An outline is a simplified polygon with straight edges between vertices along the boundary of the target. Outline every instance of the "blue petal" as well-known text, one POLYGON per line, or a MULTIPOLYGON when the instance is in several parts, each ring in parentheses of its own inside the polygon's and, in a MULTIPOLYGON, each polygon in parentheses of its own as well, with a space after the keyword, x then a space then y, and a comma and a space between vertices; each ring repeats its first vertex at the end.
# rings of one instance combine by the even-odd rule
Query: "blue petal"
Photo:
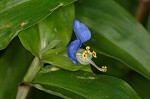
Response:
POLYGON ((76 40, 75 40, 69 44, 68 49, 68 57, 72 60, 75 65, 78 65, 78 60, 77 62, 76 54, 78 50, 78 48, 80 48, 82 44, 80 40, 78 39, 76 40))
POLYGON ((84 25, 84 24, 79 22, 78 20, 74 20, 73 25, 73 29, 76 35, 77 39, 80 39, 82 43, 86 42, 87 41, 91 38, 91 33, 88 28, 88 27, 84 25))

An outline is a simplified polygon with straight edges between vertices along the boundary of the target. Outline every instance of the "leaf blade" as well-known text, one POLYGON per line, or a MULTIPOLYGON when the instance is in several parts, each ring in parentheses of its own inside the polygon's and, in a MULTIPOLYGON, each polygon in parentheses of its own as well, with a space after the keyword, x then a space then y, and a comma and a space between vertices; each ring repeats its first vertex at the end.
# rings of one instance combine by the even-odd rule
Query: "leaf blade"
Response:
POLYGON ((145 30, 139 23, 135 21, 135 19, 131 17, 128 13, 113 1, 106 0, 104 1, 100 1, 96 3, 92 4, 93 1, 89 1, 80 3, 76 5, 76 14, 78 18, 91 28, 92 32, 93 32, 91 41, 86 44, 87 46, 87 44, 91 45, 93 49, 94 49, 100 53, 104 53, 104 54, 117 59, 119 60, 128 66, 146 77, 150 79, 150 69, 148 66, 150 65, 149 61, 150 57, 149 58, 150 54, 149 52, 150 48, 148 45, 150 42, 150 36, 145 30), (84 10, 88 10, 88 13, 82 13, 86 11, 84 10))
POLYGON ((49 93, 51 93, 45 90, 51 90, 59 93, 55 94, 59 96, 59 94, 66 96, 69 98, 75 98, 76 96, 82 98, 90 98, 94 99, 105 98, 110 98, 115 99, 121 97, 125 99, 128 98, 134 99, 139 97, 128 84, 121 80, 113 77, 107 76, 102 76, 96 75, 92 73, 80 71, 74 72, 72 72, 64 70, 60 70, 52 71, 54 67, 45 67, 47 68, 42 68, 44 69, 40 71, 31 84, 32 85, 40 89, 49 93), (41 86, 39 87, 34 85, 36 85, 37 84, 41 86), (68 92, 72 94, 70 94, 66 93, 68 92), (42 85, 43 89, 41 87, 42 85), (111 80, 111 84, 110 82, 111 80))
POLYGON ((30 63, 32 59, 32 55, 26 51, 23 47, 20 42, 18 43, 19 40, 18 39, 14 39, 7 48, 3 55, 0 58, 0 86, 1 84, 0 91, 0 97, 1 99, 5 99, 7 96, 7 99, 15 99, 17 92, 18 84, 22 82, 23 77, 28 68, 28 66, 30 63), (14 52, 18 51, 17 52, 17 53, 14 52))
POLYGON ((55 10, 62 6, 65 6, 70 4, 74 2, 76 0, 59 0, 55 1, 51 0, 51 2, 48 0, 43 0, 45 1, 39 0, 25 0, 23 1, 17 0, 19 2, 17 4, 13 2, 16 2, 16 0, 9 1, 6 1, 2 0, 4 1, 0 3, 0 8, 2 8, 2 10, 0 12, 0 45, 0 49, 4 49, 14 37, 18 35, 19 32, 34 25, 40 21, 45 18, 49 15, 55 10))
POLYGON ((74 5, 72 4, 65 7, 62 7, 62 9, 59 9, 57 10, 48 17, 42 21, 37 24, 39 25, 36 25, 32 28, 30 28, 26 30, 19 34, 19 37, 22 43, 25 47, 27 49, 34 55, 36 56, 43 57, 44 53, 49 50, 55 47, 56 48, 67 46, 67 45, 70 40, 72 33, 72 27, 71 25, 74 18, 74 5))

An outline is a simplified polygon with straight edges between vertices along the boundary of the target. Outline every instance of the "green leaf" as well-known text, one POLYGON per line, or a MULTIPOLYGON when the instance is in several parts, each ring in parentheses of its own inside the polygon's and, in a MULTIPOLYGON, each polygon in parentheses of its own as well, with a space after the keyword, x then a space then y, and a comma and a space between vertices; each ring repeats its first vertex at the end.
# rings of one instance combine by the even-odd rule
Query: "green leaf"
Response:
POLYGON ((47 66, 41 70, 37 75, 31 84, 33 86, 48 93, 53 94, 64 98, 71 99, 69 98, 78 99, 102 99, 107 98, 116 99, 120 98, 125 99, 140 99, 139 97, 131 87, 125 82, 124 81, 114 77, 101 75, 96 75, 92 73, 81 71, 72 72, 64 70, 56 69, 55 67, 47 66))
POLYGON ((148 32, 150 33, 150 16, 149 14, 147 22, 147 26, 146 27, 148 32))
POLYGON ((85 66, 85 65, 81 65, 80 62, 78 66, 75 66, 72 61, 68 58, 68 55, 67 55, 66 48, 61 48, 56 50, 54 49, 54 51, 52 50, 47 51, 44 56, 43 59, 42 59, 44 63, 48 63, 67 70, 70 70, 71 71, 81 70, 81 69, 84 69, 86 67, 89 69, 91 67, 88 65, 85 66), (49 54, 49 53, 53 53, 53 54, 49 54), (55 52, 54 54, 53 52, 55 52), (62 51, 60 52, 60 51, 62 51), (59 52, 59 53, 58 52, 59 52))
POLYGON ((2 0, 0 3, 0 49, 4 49, 13 38, 21 31, 37 23, 41 20, 45 18, 49 15, 55 10, 62 6, 66 6, 75 1, 75 0, 40 0, 2 0))
POLYGON ((72 62, 67 56, 66 47, 68 44, 71 38, 72 32, 72 24, 74 17, 74 5, 72 4, 67 6, 66 6, 59 9, 54 12, 48 17, 42 21, 37 24, 39 25, 35 25, 35 26, 24 31, 19 34, 19 37, 22 43, 25 47, 27 49, 31 52, 32 52, 33 55, 38 56, 45 62, 43 63, 48 63, 62 68, 65 69, 73 71, 78 70, 84 67, 83 65, 75 66, 72 62))
POLYGON ((93 72, 98 74, 102 74, 109 75, 119 78, 123 78, 124 77, 130 73, 131 69, 121 62, 115 59, 102 54, 97 53, 97 58, 92 60, 97 64, 97 65, 101 67, 102 66, 107 66, 107 72, 103 73, 98 70, 94 67, 92 67, 93 72))
POLYGON ((31 60, 32 60, 32 57, 30 53, 26 53, 28 52, 23 48, 24 47, 20 45, 22 44, 17 42, 19 41, 18 39, 16 40, 17 39, 13 40, 5 51, 3 55, 0 58, 0 86, 1 84, 0 91, 0 99, 15 99, 15 98, 17 91, 17 89, 20 82, 21 84, 24 75, 26 71, 27 70, 31 60))
POLYGON ((139 1, 137 0, 131 0, 133 1, 129 0, 113 0, 119 4, 129 12, 134 16, 136 15, 138 6, 139 5, 139 1))
POLYGON ((130 74, 131 75, 127 75, 129 76, 124 78, 132 87, 139 95, 141 97, 143 98, 141 99, 149 99, 150 97, 150 93, 149 95, 150 89, 150 80, 149 80, 145 78, 141 75, 135 72, 131 71, 130 74))
POLYGON ((72 22, 74 18, 74 6, 75 5, 71 4, 55 11, 48 17, 33 27, 28 29, 24 31, 19 34, 19 37, 22 43, 25 47, 25 48, 31 52, 32 52, 32 54, 36 56, 43 57, 43 54, 47 51, 48 51, 53 48, 55 48, 66 47, 70 40, 72 33, 72 22))
POLYGON ((79 20, 86 24, 90 29, 92 33, 92 37, 89 43, 87 44, 89 45, 95 50, 100 53, 102 53, 111 57, 115 58, 119 60, 131 68, 143 75, 149 79, 150 79, 150 61, 149 63, 150 55, 150 46, 149 48, 150 40, 150 36, 142 26, 132 17, 124 10, 113 1, 111 0, 98 0, 100 1, 94 0, 86 0, 77 4, 76 5, 76 14, 79 20))
POLYGON ((46 93, 43 91, 37 89, 33 87, 32 88, 27 98, 28 99, 43 99, 44 96, 44 99, 63 99, 63 98, 50 94, 46 93))

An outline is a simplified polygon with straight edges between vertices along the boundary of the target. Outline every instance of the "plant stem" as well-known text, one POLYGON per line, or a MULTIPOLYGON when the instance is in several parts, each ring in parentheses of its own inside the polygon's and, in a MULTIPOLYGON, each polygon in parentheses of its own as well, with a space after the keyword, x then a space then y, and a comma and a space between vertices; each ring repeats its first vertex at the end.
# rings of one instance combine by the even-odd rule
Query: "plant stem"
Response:
POLYGON ((26 99, 27 96, 29 92, 30 88, 30 86, 25 84, 21 84, 18 88, 18 91, 16 99, 26 99))
POLYGON ((146 20, 144 20, 148 11, 149 7, 150 0, 139 0, 139 5, 136 16, 136 19, 140 22, 144 24, 144 21, 146 20))
POLYGON ((43 68, 43 64, 38 57, 35 57, 32 62, 23 80, 23 82, 31 82, 37 73, 40 69, 42 66, 43 68))
MULTIPOLYGON (((33 80, 37 73, 44 64, 45 63, 42 63, 38 57, 35 57, 32 62, 24 78, 23 77, 23 82, 31 82, 33 80)), ((26 99, 27 96, 29 92, 30 88, 31 87, 25 84, 21 84, 18 88, 18 90, 17 94, 16 99, 26 99)))

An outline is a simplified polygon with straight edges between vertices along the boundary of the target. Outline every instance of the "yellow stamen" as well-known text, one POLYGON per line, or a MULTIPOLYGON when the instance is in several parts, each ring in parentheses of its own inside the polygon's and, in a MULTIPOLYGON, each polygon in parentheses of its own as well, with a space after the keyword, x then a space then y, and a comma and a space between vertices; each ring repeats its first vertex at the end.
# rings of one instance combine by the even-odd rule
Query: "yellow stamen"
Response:
POLYGON ((87 51, 84 51, 82 54, 83 59, 87 59, 87 51))
POLYGON ((102 72, 106 72, 107 71, 107 67, 106 66, 102 66, 101 70, 102 72))
POLYGON ((93 50, 92 54, 94 58, 97 58, 95 50, 94 52, 93 50))
POLYGON ((92 55, 92 53, 89 49, 87 52, 92 55))
POLYGON ((90 48, 88 45, 86 48, 87 51, 91 49, 90 48))
POLYGON ((88 45, 86 48, 87 53, 92 54, 91 50, 90 52, 90 47, 88 45))
POLYGON ((86 48, 87 53, 90 54, 95 58, 97 58, 96 53, 95 51, 91 52, 90 49, 90 47, 88 45, 86 48))

